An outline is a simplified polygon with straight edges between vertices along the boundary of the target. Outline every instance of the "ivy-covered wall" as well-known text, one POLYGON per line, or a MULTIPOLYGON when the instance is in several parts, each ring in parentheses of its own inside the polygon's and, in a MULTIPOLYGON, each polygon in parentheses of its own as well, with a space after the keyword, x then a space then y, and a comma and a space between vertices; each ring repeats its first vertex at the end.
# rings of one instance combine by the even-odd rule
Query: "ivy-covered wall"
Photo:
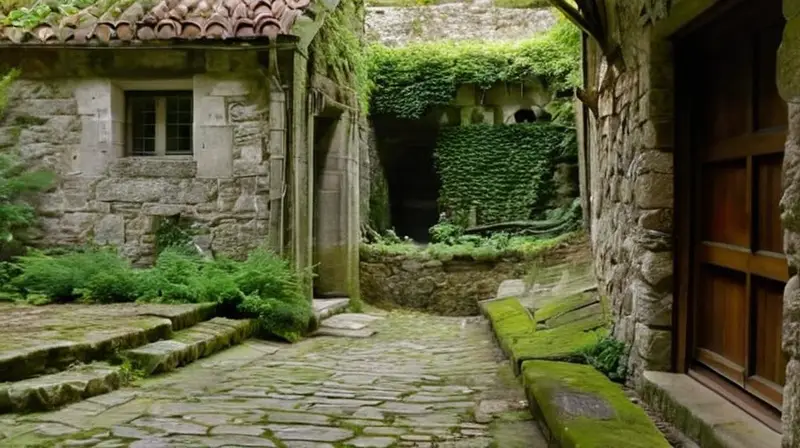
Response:
POLYGON ((485 224, 532 219, 540 216, 550 207, 557 188, 554 181, 555 168, 561 162, 576 164, 576 143, 573 137, 574 129, 547 123, 532 123, 501 126, 477 125, 444 128, 440 133, 435 150, 436 165, 441 181, 439 207, 461 224, 469 224, 471 211, 475 212, 476 224, 485 224))

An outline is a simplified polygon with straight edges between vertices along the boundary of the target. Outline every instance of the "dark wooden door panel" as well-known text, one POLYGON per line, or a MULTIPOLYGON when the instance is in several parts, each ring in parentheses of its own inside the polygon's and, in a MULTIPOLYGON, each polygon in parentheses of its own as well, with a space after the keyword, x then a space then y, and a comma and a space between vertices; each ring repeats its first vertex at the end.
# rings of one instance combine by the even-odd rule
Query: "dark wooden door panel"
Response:
POLYGON ((776 56, 783 25, 778 0, 766 0, 769 5, 752 0, 722 16, 683 46, 694 78, 688 112, 693 118, 687 122, 693 170, 694 214, 691 218, 691 252, 694 265, 688 302, 692 304, 694 334, 690 337, 694 362, 714 371, 722 377, 777 408, 781 405, 786 358, 781 349, 782 292, 788 277, 788 267, 784 253, 779 204, 782 192, 782 161, 786 135, 787 107, 778 94, 775 79, 776 56))
POLYGON ((703 201, 705 205, 701 210, 705 215, 700 219, 704 223, 702 237, 703 241, 723 243, 738 246, 749 247, 750 239, 747 211, 743 205, 747 200, 747 170, 745 160, 740 159, 719 163, 709 164, 704 167, 703 185, 704 195, 703 201))

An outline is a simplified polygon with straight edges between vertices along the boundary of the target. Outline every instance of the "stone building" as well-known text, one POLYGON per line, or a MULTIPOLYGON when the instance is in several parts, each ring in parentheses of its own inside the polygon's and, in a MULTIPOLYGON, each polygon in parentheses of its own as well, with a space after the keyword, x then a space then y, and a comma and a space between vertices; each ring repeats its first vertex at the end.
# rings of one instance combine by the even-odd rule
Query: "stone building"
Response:
POLYGON ((0 120, 0 146, 17 147, 26 160, 57 172, 58 186, 40 198, 44 244, 55 245, 93 242, 115 245, 138 265, 153 262, 156 229, 168 220, 186 222, 198 247, 207 252, 241 257, 262 243, 291 258, 298 269, 318 264, 319 276, 314 285, 319 294, 358 294, 357 259, 361 141, 359 108, 355 93, 329 78, 324 64, 314 64, 313 40, 339 1, 285 0, 211 0, 207 1, 165 0, 155 4, 119 2, 102 11, 100 4, 26 28, 0 25, 0 66, 21 69, 21 77, 13 86, 6 115, 0 120))
POLYGON ((660 407, 706 446, 773 446, 800 447, 800 280, 797 275, 800 225, 800 2, 793 0, 663 0, 601 1, 607 13, 584 16, 596 38, 586 40, 584 106, 582 121, 584 203, 591 213, 589 222, 600 288, 611 300, 615 317, 614 335, 629 345, 632 380, 651 404, 660 407), (680 405, 669 409, 668 401, 677 401, 680 405))

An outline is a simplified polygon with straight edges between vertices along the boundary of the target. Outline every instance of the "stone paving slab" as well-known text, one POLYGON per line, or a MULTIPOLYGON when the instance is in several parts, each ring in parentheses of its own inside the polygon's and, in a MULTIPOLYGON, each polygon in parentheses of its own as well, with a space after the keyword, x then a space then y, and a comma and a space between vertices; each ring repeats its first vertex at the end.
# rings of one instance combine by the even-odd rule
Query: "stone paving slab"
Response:
POLYGON ((543 448, 548 447, 528 413, 519 411, 519 404, 526 396, 500 351, 495 347, 486 321, 480 318, 447 318, 395 311, 371 324, 377 334, 367 339, 316 337, 292 345, 250 341, 168 374, 140 381, 134 389, 122 389, 111 394, 115 399, 103 404, 94 401, 75 404, 51 413, 9 416, 0 422, 0 446, 72 446, 83 443, 99 446, 149 447, 170 446, 275 446, 304 448, 370 446, 477 448, 543 448), (475 422, 475 410, 481 408, 482 423, 475 422), (49 432, 37 429, 48 424, 49 432))
POLYGON ((107 305, 60 305, 32 306, 8 304, 0 304, 0 381, 16 381, 65 369, 76 362, 87 362, 105 359, 116 350, 137 347, 144 344, 169 337, 174 327, 184 328, 210 316, 214 308, 207 304, 191 305, 136 304, 128 303, 107 305))
POLYGON ((54 409, 63 405, 83 399, 107 393, 120 387, 121 381, 121 376, 118 368, 104 363, 97 363, 89 365, 82 366, 58 373, 25 380, 14 383, 0 383, 0 413, 11 412, 23 412, 54 409))

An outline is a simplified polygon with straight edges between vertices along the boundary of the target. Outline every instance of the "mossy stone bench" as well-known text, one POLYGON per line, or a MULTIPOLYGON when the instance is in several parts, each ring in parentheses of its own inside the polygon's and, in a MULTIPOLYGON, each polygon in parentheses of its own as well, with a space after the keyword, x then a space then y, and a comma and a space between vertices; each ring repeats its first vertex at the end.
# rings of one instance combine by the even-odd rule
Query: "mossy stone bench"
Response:
POLYGON ((590 366, 556 361, 526 361, 522 363, 523 381, 531 410, 535 417, 546 424, 546 436, 563 448, 669 448, 670 444, 641 408, 632 403, 618 384, 614 383, 590 366))

